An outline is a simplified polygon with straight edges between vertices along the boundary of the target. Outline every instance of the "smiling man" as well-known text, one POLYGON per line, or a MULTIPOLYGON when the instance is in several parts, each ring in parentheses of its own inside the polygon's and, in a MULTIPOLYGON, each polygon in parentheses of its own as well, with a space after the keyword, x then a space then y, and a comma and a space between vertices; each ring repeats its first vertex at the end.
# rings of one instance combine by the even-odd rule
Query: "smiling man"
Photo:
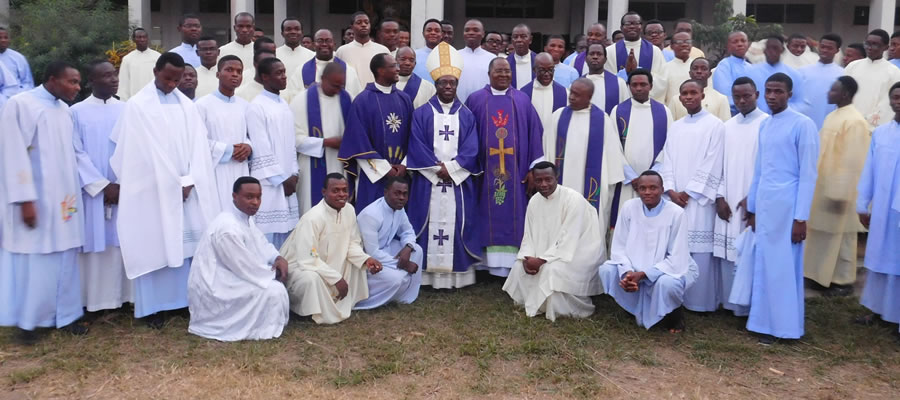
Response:
POLYGON ((335 44, 332 32, 326 29, 320 29, 314 34, 315 57, 293 71, 289 72, 287 93, 282 96, 287 101, 292 102, 295 97, 313 84, 322 82, 321 77, 327 64, 336 63, 344 67, 346 75, 343 88, 348 92, 352 99, 362 91, 356 70, 350 65, 334 55, 334 48, 335 44))
MULTIPOLYGON (((709 79, 711 75, 711 62, 707 59, 702 57, 693 60, 690 64, 689 73, 689 78, 696 81, 702 86, 703 92, 702 105, 703 109, 707 111, 724 122, 731 118, 730 109, 727 98, 709 85, 709 79)), ((680 100, 680 96, 674 98, 667 105, 672 113, 674 120, 679 120, 689 114, 680 100)))
POLYGON ((607 34, 606 27, 601 23, 598 22, 590 25, 585 36, 585 52, 575 52, 565 59, 564 63, 574 68, 581 77, 589 73, 589 66, 587 62, 588 52, 591 46, 595 45, 599 45, 605 48, 607 45, 607 34))
POLYGON ((520 90, 531 99, 531 102, 541 121, 543 129, 546 131, 551 121, 553 112, 567 105, 567 88, 554 80, 555 70, 552 57, 547 53, 539 53, 534 60, 535 72, 535 80, 524 86, 520 90))
POLYGON ((566 40, 560 35, 550 35, 547 40, 544 48, 544 52, 548 53, 552 58, 554 69, 553 80, 567 89, 574 80, 578 79, 581 75, 575 69, 561 62, 566 50, 566 40))
POLYGON ((235 55, 239 57, 244 65, 252 65, 254 50, 254 39, 253 41, 255 21, 253 14, 245 12, 235 14, 233 27, 235 35, 235 39, 231 42, 224 45, 219 48, 221 57, 228 55, 235 55))
POLYGON ((429 72, 425 66, 428 56, 431 52, 443 39, 443 34, 442 25, 440 21, 436 19, 429 19, 424 23, 422 32, 425 42, 425 46, 416 50, 416 62, 417 66, 413 72, 421 78, 429 82, 433 82, 429 72))
MULTIPOLYGON (((302 24, 297 17, 288 17, 283 20, 281 24, 281 34, 284 39, 284 44, 276 49, 276 57, 284 63, 287 72, 289 77, 296 70, 315 56, 314 52, 307 48, 303 42, 306 38, 303 34, 302 24)), ((312 43, 312 38, 310 38, 310 46, 312 43)))
POLYGON ((626 76, 639 67, 651 72, 656 83, 655 88, 650 96, 659 101, 664 101, 665 92, 664 77, 662 73, 662 68, 666 61, 660 49, 647 40, 642 38, 642 17, 634 12, 629 12, 621 17, 621 23, 624 40, 615 43, 607 48, 607 60, 605 68, 611 72, 616 73, 623 70, 626 76))

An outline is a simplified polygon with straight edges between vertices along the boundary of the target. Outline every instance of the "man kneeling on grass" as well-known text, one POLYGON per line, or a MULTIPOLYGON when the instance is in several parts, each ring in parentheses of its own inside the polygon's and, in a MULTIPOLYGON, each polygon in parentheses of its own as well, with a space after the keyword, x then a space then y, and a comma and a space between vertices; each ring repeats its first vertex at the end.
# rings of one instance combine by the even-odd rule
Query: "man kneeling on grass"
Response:
POLYGON ((517 305, 523 305, 529 317, 545 312, 547 319, 554 321, 557 316, 588 317, 593 313, 594 307, 590 296, 602 293, 600 280, 595 271, 605 257, 605 241, 600 229, 598 213, 581 193, 557 184, 557 170, 555 164, 548 162, 539 162, 532 170, 535 185, 540 195, 531 197, 526 210, 524 233, 517 259, 503 287, 517 305))
POLYGON ((203 337, 225 341, 269 339, 279 337, 289 318, 289 298, 283 282, 287 278, 288 263, 255 225, 252 218, 257 212, 261 204, 262 189, 259 181, 252 177, 240 177, 233 184, 233 206, 219 214, 208 227, 198 246, 188 280, 188 296, 190 315, 189 332, 203 337))
POLYGON ((681 308, 685 291, 695 282, 699 269, 689 253, 687 237, 687 222, 684 218, 684 209, 662 198, 663 184, 662 177, 654 171, 646 171, 637 179, 637 189, 639 197, 625 202, 619 212, 611 248, 611 259, 598 268, 604 289, 624 309, 635 316, 638 325, 648 329, 664 318, 665 327, 672 333, 682 332, 685 327, 681 308))

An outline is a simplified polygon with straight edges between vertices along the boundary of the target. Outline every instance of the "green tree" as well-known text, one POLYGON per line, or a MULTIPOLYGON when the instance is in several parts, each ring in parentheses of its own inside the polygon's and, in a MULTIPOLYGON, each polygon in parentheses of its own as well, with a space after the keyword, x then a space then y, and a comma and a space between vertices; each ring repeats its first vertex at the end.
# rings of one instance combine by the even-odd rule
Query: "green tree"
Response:
POLYGON ((34 74, 35 82, 42 82, 44 68, 51 62, 59 60, 69 62, 80 67, 93 60, 107 58, 105 51, 111 47, 113 43, 127 39, 128 26, 126 12, 113 4, 110 0, 19 0, 12 2, 15 18, 12 22, 13 42, 11 46, 25 55, 28 59, 34 74))
POLYGON ((703 47, 706 51, 707 57, 717 62, 727 56, 727 38, 730 33, 737 30, 744 31, 752 42, 774 34, 783 35, 783 28, 777 24, 768 24, 762 25, 758 24, 754 16, 747 16, 740 14, 733 16, 733 0, 717 0, 714 6, 712 24, 702 24, 695 21, 693 25, 693 40, 698 47, 703 47))

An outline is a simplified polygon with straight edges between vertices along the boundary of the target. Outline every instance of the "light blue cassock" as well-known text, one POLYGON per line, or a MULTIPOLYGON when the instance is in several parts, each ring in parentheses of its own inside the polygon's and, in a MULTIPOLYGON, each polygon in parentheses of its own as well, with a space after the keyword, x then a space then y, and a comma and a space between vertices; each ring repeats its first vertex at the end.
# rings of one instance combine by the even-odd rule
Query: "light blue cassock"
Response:
POLYGON ((895 58, 888 61, 891 63, 899 68, 900 68, 900 59, 895 58))
POLYGON ((12 72, 0 61, 0 110, 2 110, 3 106, 8 100, 11 97, 19 92, 20 88, 18 80, 12 72))
MULTIPOLYGON (((733 56, 729 56, 717 63, 713 77, 713 88, 720 93, 724 95, 728 98, 732 116, 736 115, 738 111, 735 107, 732 96, 732 87, 734 80, 740 77, 747 76, 751 64, 744 59, 733 56)), ((763 92, 763 88, 758 88, 759 92, 763 92)))
POLYGON ((860 302, 887 322, 900 323, 900 193, 900 171, 897 166, 900 162, 900 126, 895 119, 875 129, 866 161, 858 186, 857 213, 871 213, 871 217, 864 266, 869 270, 860 302))
POLYGON ((197 50, 196 45, 189 45, 182 42, 180 45, 170 50, 170 52, 177 53, 183 58, 186 63, 190 64, 196 68, 201 65, 201 60, 197 54, 197 50))
POLYGON ((672 61, 675 57, 674 51, 667 49, 663 49, 662 52, 666 62, 672 61))
POLYGON ((12 49, 6 48, 8 49, 0 54, 0 60, 13 74, 18 81, 19 87, 19 92, 26 91, 34 88, 34 80, 30 66, 26 58, 20 53, 12 49))
POLYGON ((753 270, 751 303, 747 329, 751 331, 788 339, 799 339, 804 333, 803 243, 791 243, 791 233, 794 220, 808 221, 817 175, 818 142, 819 138, 814 123, 807 117, 789 108, 766 119, 760 126, 758 150, 752 183, 747 198, 748 211, 756 214, 756 235, 755 262, 753 270))
MULTIPOLYGON (((827 94, 831 87, 838 77, 842 76, 844 71, 837 63, 824 64, 817 62, 799 69, 799 72, 803 79, 803 93, 802 104, 795 107, 795 110, 809 117, 815 124, 817 129, 821 130, 825 117, 837 108, 836 105, 828 104, 827 98, 827 94)), ((795 92, 794 96, 798 96, 795 92)))
POLYGON ((414 68, 413 73, 420 77, 422 79, 429 82, 434 83, 434 82, 426 66, 426 62, 428 57, 432 50, 426 46, 415 50, 416 56, 416 64, 414 68))
POLYGON ((382 263, 384 269, 376 274, 367 273, 367 282, 370 296, 365 300, 358 302, 352 309, 371 309, 393 302, 408 304, 416 300, 421 283, 422 249, 416 242, 416 235, 404 210, 394 211, 382 197, 369 205, 357 216, 358 224, 365 252, 382 263), (420 267, 414 275, 397 268, 396 256, 407 244, 412 245, 413 250, 409 261, 420 267))
MULTIPOLYGON (((803 103, 804 95, 803 91, 804 81, 801 74, 796 70, 781 62, 774 65, 763 62, 764 63, 755 64, 748 68, 747 72, 754 81, 759 92, 759 97, 757 101, 758 108, 768 114, 772 114, 765 100, 765 81, 772 75, 779 72, 787 75, 791 78, 793 87, 792 91, 792 95, 789 101, 789 106, 799 112, 803 109, 803 103)), ((729 94, 732 89, 729 88, 729 94)))
POLYGON ((580 77, 580 73, 572 67, 563 63, 555 64, 554 72, 554 76, 553 80, 561 85, 567 89, 571 86, 572 83, 580 77))

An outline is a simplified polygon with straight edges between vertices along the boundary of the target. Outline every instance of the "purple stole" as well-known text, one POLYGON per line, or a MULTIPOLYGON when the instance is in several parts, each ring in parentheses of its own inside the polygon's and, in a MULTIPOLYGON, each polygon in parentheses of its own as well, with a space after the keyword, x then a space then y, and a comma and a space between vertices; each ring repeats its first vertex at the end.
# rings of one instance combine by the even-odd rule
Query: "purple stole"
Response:
MULTIPOLYGON (((308 61, 302 66, 301 73, 304 86, 308 87, 314 83, 316 79, 316 57, 308 61)), ((340 59, 334 56, 333 61, 343 66, 346 71, 346 63, 340 59)))
MULTIPOLYGON (((307 105, 308 131, 310 137, 323 138, 321 111, 318 96, 318 84, 313 83, 307 90, 307 105)), ((323 187, 327 173, 327 167, 324 158, 320 159, 315 157, 310 157, 310 184, 311 204, 318 204, 322 198, 322 193, 317 189, 323 187)), ((349 94, 345 90, 341 90, 339 94, 342 115, 345 125, 349 114, 351 104, 351 100, 349 94)))
MULTIPOLYGON (((551 84, 553 92, 553 111, 566 106, 567 102, 567 95, 565 87, 553 81, 551 84)), ((529 84, 526 85, 520 90, 524 93, 531 99, 535 82, 533 79, 529 84)))
POLYGON ((572 66, 578 72, 579 76, 583 76, 587 75, 582 73, 586 58, 587 51, 578 54, 575 59, 572 66))
MULTIPOLYGON (((511 86, 518 89, 516 86, 517 82, 516 69, 516 65, 515 52, 508 55, 507 58, 511 68, 511 86)), ((534 60, 536 55, 533 51, 529 51, 530 55, 531 63, 531 81, 533 81, 535 77, 534 70, 534 60)))
POLYGON ((420 87, 422 80, 420 77, 413 73, 408 80, 406 85, 402 91, 409 97, 410 101, 414 101, 416 97, 420 87))
MULTIPOLYGON (((653 46, 648 40, 641 39, 640 52, 638 63, 638 67, 650 70, 652 66, 653 46)), ((615 44, 616 50, 616 57, 617 71, 624 69, 628 55, 623 39, 615 44)))
MULTIPOLYGON (((605 88, 605 111, 607 115, 611 114, 613 109, 618 105, 619 97, 618 76, 608 71, 604 70, 603 73, 605 88)), ((630 102, 629 104, 629 115, 630 113, 630 102)))
MULTIPOLYGON (((589 135, 585 168, 585 178, 583 190, 583 195, 594 208, 599 210, 599 200, 604 142, 604 114, 596 105, 591 105, 590 112, 589 135)), ((558 123, 556 143, 556 164, 558 168, 559 183, 562 184, 567 133, 573 110, 568 106, 563 109, 558 123)))
MULTIPOLYGON (((666 140, 667 135, 666 114, 665 106, 653 99, 649 99, 653 124, 653 158, 655 159, 662 150, 666 140)), ((616 122, 624 150, 624 148, 627 137, 628 124, 632 107, 632 103, 633 99, 628 99, 620 104, 616 110, 616 122)), ((616 187, 611 209, 610 226, 615 227, 622 184, 620 182, 616 187)))

